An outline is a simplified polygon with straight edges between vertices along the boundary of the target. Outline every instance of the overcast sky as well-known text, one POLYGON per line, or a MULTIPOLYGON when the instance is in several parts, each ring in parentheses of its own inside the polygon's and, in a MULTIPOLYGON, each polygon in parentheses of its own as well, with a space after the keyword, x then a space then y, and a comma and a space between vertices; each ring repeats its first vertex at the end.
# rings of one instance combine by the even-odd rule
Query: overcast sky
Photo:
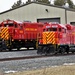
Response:
MULTIPOLYGON (((6 11, 7 10, 11 8, 11 7, 14 3, 15 2, 19 1, 17 0, 0 0, 0 12, 6 11)), ((25 3, 27 1, 28 0, 23 0, 21 1, 25 3)), ((74 3, 75 5, 75 0, 72 0, 74 3)), ((52 0, 52 1, 53 1, 54 0, 52 0)))

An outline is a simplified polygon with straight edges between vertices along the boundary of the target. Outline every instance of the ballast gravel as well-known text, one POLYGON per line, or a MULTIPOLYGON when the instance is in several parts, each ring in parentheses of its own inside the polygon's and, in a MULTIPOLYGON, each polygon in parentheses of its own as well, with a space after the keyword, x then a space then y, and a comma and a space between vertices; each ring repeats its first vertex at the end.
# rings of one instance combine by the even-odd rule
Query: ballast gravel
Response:
POLYGON ((31 56, 37 55, 37 50, 31 50, 29 51, 16 51, 4 52, 0 52, 0 59, 5 58, 9 58, 18 57, 31 56))
POLYGON ((4 72, 5 73, 13 72, 22 71, 30 70, 42 68, 48 67, 61 66, 59 65, 71 64, 69 63, 73 64, 71 63, 75 64, 75 55, 71 55, 67 56, 60 56, 46 57, 42 58, 30 59, 21 60, 9 61, 0 62, 0 70, 4 72))

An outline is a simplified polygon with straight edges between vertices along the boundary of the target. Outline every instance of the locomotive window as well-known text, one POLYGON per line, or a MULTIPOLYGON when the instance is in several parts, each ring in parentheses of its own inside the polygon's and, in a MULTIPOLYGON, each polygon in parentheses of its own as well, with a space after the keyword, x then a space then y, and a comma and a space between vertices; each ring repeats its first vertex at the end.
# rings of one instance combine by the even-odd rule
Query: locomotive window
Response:
POLYGON ((59 32, 61 32, 61 28, 59 28, 59 32))
POLYGON ((43 29, 44 33, 46 30, 47 29, 43 29))
POLYGON ((46 29, 43 29, 44 33, 46 31, 57 31, 57 28, 50 28, 46 29))
POLYGON ((17 28, 17 24, 15 24, 15 28, 17 28))
POLYGON ((20 29, 23 29, 23 26, 20 26, 20 29))
POLYGON ((62 28, 62 32, 65 33, 66 33, 66 29, 62 28))
POLYGON ((53 31, 53 29, 52 28, 48 28, 47 31, 53 31))
POLYGON ((52 31, 57 31, 57 28, 52 28, 52 31))
POLYGON ((4 27, 7 27, 9 25, 5 24, 4 23, 4 27))
POLYGON ((13 27, 15 25, 13 24, 4 24, 4 27, 13 27))
POLYGON ((48 31, 51 31, 50 27, 49 29, 48 27, 48 31))
POLYGON ((20 29, 23 29, 23 25, 22 24, 18 24, 20 29))

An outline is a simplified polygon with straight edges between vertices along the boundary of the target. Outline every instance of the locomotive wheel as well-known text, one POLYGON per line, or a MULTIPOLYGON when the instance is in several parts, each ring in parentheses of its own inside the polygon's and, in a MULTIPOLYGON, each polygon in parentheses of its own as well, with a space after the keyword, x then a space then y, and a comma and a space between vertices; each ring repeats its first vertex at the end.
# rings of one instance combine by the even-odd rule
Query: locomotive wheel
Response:
POLYGON ((61 48, 61 54, 65 54, 65 48, 61 48))
POLYGON ((38 47, 37 54, 42 54, 42 50, 41 52, 42 48, 43 47, 38 47))
POLYGON ((71 52, 74 53, 74 51, 71 52))
POLYGON ((45 56, 47 56, 49 52, 47 47, 45 47, 47 46, 43 47, 43 52, 45 56))
POLYGON ((45 54, 46 56, 51 53, 50 50, 50 48, 48 47, 46 47, 45 54))
POLYGON ((47 53, 46 50, 47 52, 47 47, 44 46, 43 49, 43 53, 47 53))

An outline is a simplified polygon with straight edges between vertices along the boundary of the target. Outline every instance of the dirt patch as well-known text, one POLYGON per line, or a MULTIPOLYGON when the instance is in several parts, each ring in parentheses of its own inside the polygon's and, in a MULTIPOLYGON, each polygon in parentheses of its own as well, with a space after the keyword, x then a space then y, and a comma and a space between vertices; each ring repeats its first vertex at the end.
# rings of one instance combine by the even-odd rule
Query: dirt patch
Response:
POLYGON ((72 66, 60 66, 47 68, 37 70, 27 71, 19 72, 7 74, 4 75, 75 75, 75 65, 70 65, 72 66))

